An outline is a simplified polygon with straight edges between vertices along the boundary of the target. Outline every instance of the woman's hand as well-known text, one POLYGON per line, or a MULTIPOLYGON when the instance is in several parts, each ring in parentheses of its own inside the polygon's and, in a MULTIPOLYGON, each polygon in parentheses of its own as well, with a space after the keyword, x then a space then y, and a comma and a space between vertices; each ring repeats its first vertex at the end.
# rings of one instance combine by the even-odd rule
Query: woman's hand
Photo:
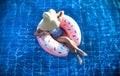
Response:
POLYGON ((62 21, 62 18, 64 14, 64 11, 60 11, 57 13, 57 17, 60 22, 62 21))

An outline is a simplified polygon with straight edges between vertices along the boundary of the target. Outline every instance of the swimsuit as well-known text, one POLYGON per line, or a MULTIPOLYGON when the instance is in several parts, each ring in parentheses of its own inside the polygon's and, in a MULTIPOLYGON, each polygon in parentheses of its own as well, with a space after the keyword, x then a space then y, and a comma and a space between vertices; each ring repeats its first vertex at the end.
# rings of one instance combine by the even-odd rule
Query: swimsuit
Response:
POLYGON ((58 27, 50 31, 49 32, 54 39, 63 35, 63 31, 64 31, 62 28, 58 27))

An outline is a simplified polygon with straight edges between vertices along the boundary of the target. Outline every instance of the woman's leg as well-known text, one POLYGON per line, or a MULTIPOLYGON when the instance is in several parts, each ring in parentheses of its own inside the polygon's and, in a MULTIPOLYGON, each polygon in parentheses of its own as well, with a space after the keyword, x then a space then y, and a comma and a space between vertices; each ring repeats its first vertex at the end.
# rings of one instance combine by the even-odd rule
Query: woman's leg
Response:
POLYGON ((75 42, 71 40, 71 39, 66 36, 62 36, 56 39, 56 40, 61 43, 65 44, 74 54, 76 49, 77 51, 78 52, 84 56, 87 56, 87 54, 76 46, 75 42))
POLYGON ((73 41, 71 40, 67 37, 66 36, 62 36, 56 39, 56 40, 61 43, 65 44, 76 56, 80 64, 82 64, 82 60, 78 54, 77 53, 76 46, 79 51, 79 49, 76 45, 75 47, 75 43, 70 41, 73 41))
POLYGON ((61 43, 65 44, 70 50, 71 51, 75 54, 80 64, 82 64, 82 60, 78 54, 77 55, 77 51, 84 56, 87 56, 87 54, 76 46, 75 43, 66 36, 62 36, 56 39, 56 40, 61 43))

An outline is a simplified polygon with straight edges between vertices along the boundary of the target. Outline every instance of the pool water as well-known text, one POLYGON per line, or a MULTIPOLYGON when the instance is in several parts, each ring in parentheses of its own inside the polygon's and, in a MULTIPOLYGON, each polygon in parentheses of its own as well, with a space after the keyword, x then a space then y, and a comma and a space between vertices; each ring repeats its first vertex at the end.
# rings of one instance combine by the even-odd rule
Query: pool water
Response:
POLYGON ((120 1, 118 0, 0 0, 0 76, 120 76, 120 1), (42 49, 39 45, 37 41, 35 36, 33 35, 39 22, 42 18, 42 14, 44 11, 48 11, 51 7, 57 11, 64 10, 65 14, 70 16, 78 23, 81 30, 82 36, 82 41, 80 46, 78 47, 85 51, 88 55, 87 57, 80 57, 83 59, 83 63, 84 64, 80 65, 77 59, 73 53, 68 53, 70 54, 66 57, 56 57, 49 54, 42 49))

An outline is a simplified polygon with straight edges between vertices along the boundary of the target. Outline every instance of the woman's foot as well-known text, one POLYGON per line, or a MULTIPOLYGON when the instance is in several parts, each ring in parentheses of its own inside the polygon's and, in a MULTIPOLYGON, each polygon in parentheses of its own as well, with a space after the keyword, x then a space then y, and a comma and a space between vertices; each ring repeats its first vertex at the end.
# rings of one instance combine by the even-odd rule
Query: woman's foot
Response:
POLYGON ((76 53, 75 54, 80 64, 82 64, 82 60, 80 56, 76 53))
POLYGON ((83 56, 87 56, 87 55, 84 51, 80 49, 76 46, 75 42, 69 39, 68 38, 68 42, 70 46, 74 49, 76 49, 72 51, 74 52, 78 51, 76 52, 78 52, 83 56), (75 51, 75 50, 76 50, 77 51, 75 51))

